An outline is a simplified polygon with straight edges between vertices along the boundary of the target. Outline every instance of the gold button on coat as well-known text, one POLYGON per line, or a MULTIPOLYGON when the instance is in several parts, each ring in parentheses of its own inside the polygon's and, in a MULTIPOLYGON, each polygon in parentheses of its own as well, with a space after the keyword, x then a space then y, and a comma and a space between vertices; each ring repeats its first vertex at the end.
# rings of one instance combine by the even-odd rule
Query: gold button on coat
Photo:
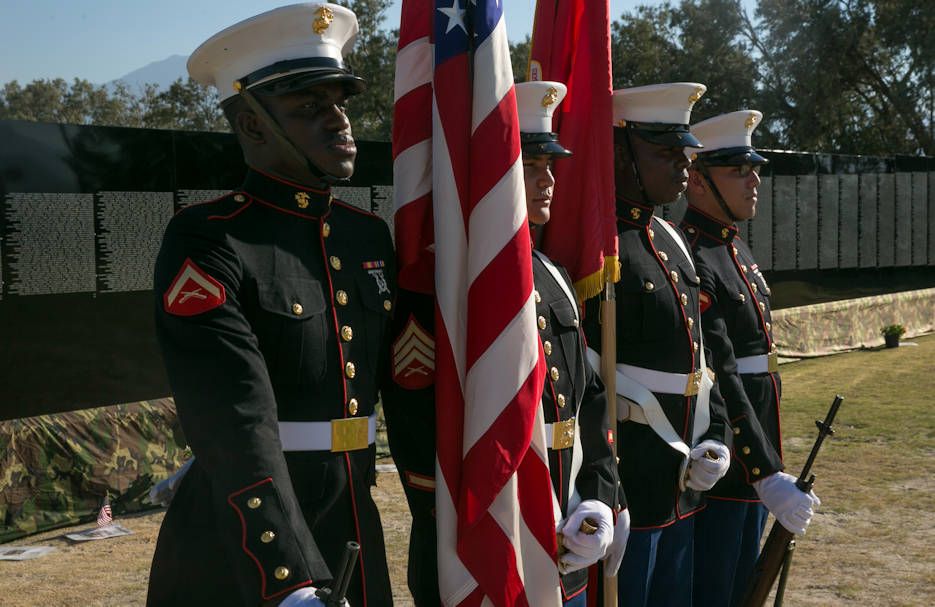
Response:
POLYGON ((392 303, 389 299, 385 300, 384 299, 383 306, 386 311, 390 311, 392 308, 392 303))
POLYGON ((694 322, 693 318, 692 317, 688 317, 687 320, 688 328, 691 329, 693 328, 694 322))
POLYGON ((745 302, 746 298, 745 294, 741 293, 739 293, 740 300, 741 302, 745 302))
POLYGON ((245 199, 244 195, 240 194, 236 194, 233 199, 237 202, 243 202, 246 200, 245 199))
POLYGON ((738 427, 734 427, 736 428, 733 428, 733 434, 736 435, 740 435, 741 431, 742 430, 738 427))
POLYGON ((276 536, 275 532, 269 530, 262 533, 260 538, 262 543, 269 543, 274 540, 276 536))
POLYGON ((356 398, 351 398, 348 404, 348 411, 350 415, 356 415, 359 409, 358 402, 356 398))
POLYGON ((348 296, 346 292, 342 290, 338 290, 335 295, 337 303, 342 306, 347 305, 348 301, 348 296))
POLYGON ((687 294, 683 293, 680 296, 680 301, 683 306, 686 306, 688 303, 688 299, 687 294))
POLYGON ((274 577, 278 580, 285 580, 290 576, 291 572, 287 567, 283 566, 278 566, 274 571, 274 577))
POLYGON ((258 497, 252 497, 247 501, 247 505, 250 509, 254 509, 259 508, 263 501, 258 497))
POLYGON ((557 397, 557 403, 560 408, 564 408, 566 405, 566 398, 563 394, 559 394, 557 397))
POLYGON ((543 345, 544 352, 547 356, 551 354, 553 350, 552 345, 550 341, 545 341, 543 345))
POLYGON ((744 455, 749 455, 751 451, 749 447, 747 446, 746 446, 742 448, 742 451, 744 455))
POLYGON ((353 329, 349 326, 346 325, 342 327, 341 332, 342 339, 347 342, 351 341, 353 338, 353 329))
POLYGON ((326 222, 322 224, 321 228, 321 232, 322 236, 326 238, 330 235, 331 231, 331 228, 329 223, 326 222))
POLYGON ((543 316, 539 316, 537 320, 537 324, 540 330, 544 330, 545 329, 547 324, 546 320, 543 316))
POLYGON ((534 290, 533 293, 534 297, 534 301, 537 303, 541 303, 541 297, 540 293, 536 290, 534 290))
POLYGON ((751 284, 751 288, 754 294, 755 293, 756 293, 758 289, 757 285, 755 282, 751 284))
POLYGON ((646 281, 644 284, 644 291, 649 292, 653 291, 655 284, 650 281, 646 281))
POLYGON ((663 261, 668 261, 668 257, 667 253, 663 251, 659 251, 658 256, 659 254, 659 258, 663 261))
POLYGON ((761 302, 763 301, 759 302, 759 306, 761 311, 765 312, 766 307, 765 302, 761 302))
POLYGON ((345 373, 348 379, 353 379, 356 374, 356 370, 355 366, 353 362, 347 362, 345 366, 345 373))
POLYGON ((341 260, 336 256, 331 256, 330 259, 330 264, 334 270, 340 270, 342 266, 341 260))
POLYGON ((670 276, 673 283, 678 283, 679 281, 679 277, 677 272, 673 270, 673 271, 670 272, 670 276))
POLYGON ((742 265, 741 268, 744 273, 747 273, 748 269, 746 265, 742 265))
POLYGON ((756 476, 760 475, 761 470, 757 467, 754 467, 752 470, 752 474, 756 476))
POLYGON ((550 370, 550 377, 551 377, 553 381, 557 381, 559 379, 560 375, 559 371, 556 367, 552 367, 550 370))
POLYGON ((654 231, 651 229, 649 229, 648 232, 649 237, 651 240, 654 239, 654 231))
POLYGON ((693 349, 696 353, 699 350, 699 346, 698 342, 693 342, 693 349))
POLYGON ((771 329, 771 324, 770 322, 766 322, 766 327, 767 331, 770 331, 771 329))
POLYGON ((297 302, 292 304, 292 310, 293 314, 298 316, 302 314, 304 310, 302 305, 297 302))

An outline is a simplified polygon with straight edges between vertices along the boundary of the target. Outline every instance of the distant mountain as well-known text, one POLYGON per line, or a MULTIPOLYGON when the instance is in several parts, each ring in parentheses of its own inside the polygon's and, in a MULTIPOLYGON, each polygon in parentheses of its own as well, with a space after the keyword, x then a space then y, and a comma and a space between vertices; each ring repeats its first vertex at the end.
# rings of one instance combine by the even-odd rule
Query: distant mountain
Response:
POLYGON ((177 78, 187 79, 186 64, 188 57, 183 55, 173 55, 163 60, 154 62, 107 83, 112 86, 120 80, 127 84, 132 92, 139 92, 145 84, 151 83, 156 84, 162 89, 167 89, 177 78))

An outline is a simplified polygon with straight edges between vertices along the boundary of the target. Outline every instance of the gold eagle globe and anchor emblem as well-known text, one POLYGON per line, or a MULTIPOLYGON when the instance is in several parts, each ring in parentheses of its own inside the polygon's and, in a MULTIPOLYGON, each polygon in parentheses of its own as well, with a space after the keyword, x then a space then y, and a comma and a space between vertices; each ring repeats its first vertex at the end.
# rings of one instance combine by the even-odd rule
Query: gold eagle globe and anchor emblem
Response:
POLYGON ((694 93, 690 95, 688 100, 690 104, 694 104, 701 98, 705 91, 705 89, 701 87, 697 87, 694 93))
POLYGON ((309 197, 308 193, 304 192, 296 192, 295 197, 294 196, 298 208, 302 209, 306 209, 309 205, 309 197))
POLYGON ((744 123, 745 127, 748 129, 752 128, 757 122, 757 119, 756 114, 751 113, 744 123))
POLYGON ((554 87, 550 87, 545 94, 541 100, 541 104, 543 108, 547 108, 554 104, 558 101, 558 90, 554 87))
POLYGON ((313 25, 313 29, 315 33, 321 35, 327 30, 334 19, 334 13, 330 8, 323 6, 318 8, 316 14, 316 18, 313 25))

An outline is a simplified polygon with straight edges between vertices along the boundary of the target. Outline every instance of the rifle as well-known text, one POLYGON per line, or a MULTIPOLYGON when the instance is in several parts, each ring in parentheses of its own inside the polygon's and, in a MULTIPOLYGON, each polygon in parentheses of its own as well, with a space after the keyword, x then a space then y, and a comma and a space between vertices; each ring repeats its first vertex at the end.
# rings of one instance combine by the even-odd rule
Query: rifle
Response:
POLYGON ((318 598, 328 607, 342 607, 347 605, 345 598, 354 568, 355 568, 360 546, 357 542, 348 541, 337 574, 334 579, 331 588, 319 588, 316 593, 318 598))
MULTIPOLYGON (((744 607, 760 607, 765 604, 772 586, 782 569, 782 578, 777 593, 775 607, 781 605, 792 554, 795 547, 794 534, 785 529, 777 520, 773 525, 765 544, 758 558, 743 598, 740 604, 744 607)), ((819 434, 800 475, 795 484, 803 493, 811 491, 816 475, 810 475, 811 468, 825 438, 834 434, 832 424, 844 397, 836 395, 824 421, 815 421, 819 434)))

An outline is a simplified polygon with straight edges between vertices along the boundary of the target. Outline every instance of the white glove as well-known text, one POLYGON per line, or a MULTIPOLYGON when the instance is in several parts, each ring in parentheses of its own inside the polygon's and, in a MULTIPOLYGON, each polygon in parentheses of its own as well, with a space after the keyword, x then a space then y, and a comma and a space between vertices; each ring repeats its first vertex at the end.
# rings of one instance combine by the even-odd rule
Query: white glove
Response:
POLYGON ((609 506, 597 500, 585 500, 579 504, 566 521, 561 530, 563 537, 563 544, 568 551, 559 558, 559 569, 562 574, 589 567, 603 557, 607 549, 612 544, 614 528, 612 511, 609 506), (581 523, 587 518, 596 523, 597 531, 592 534, 586 534, 580 530, 581 523))
POLYGON ((610 577, 616 575, 622 562, 630 532, 630 516, 627 508, 617 514, 617 521, 614 530, 613 540, 604 557, 604 577, 610 577))
MULTIPOLYGON (((287 596, 279 605, 279 607, 325 607, 325 603, 316 596, 317 588, 309 586, 298 589, 287 596)), ((349 607, 349 604, 345 598, 342 602, 342 607, 349 607)))
POLYGON ((781 472, 777 472, 769 476, 753 483, 754 488, 765 506, 773 514, 783 527, 793 533, 800 535, 804 535, 816 508, 822 503, 812 490, 807 493, 802 491, 795 485, 796 479, 791 475, 781 472))
POLYGON ((706 491, 712 488, 718 480, 726 474, 730 465, 730 452, 724 443, 712 440, 704 440, 690 451, 690 455, 685 484, 689 488, 699 491, 706 491), (717 459, 709 459, 708 452, 713 453, 717 459))

